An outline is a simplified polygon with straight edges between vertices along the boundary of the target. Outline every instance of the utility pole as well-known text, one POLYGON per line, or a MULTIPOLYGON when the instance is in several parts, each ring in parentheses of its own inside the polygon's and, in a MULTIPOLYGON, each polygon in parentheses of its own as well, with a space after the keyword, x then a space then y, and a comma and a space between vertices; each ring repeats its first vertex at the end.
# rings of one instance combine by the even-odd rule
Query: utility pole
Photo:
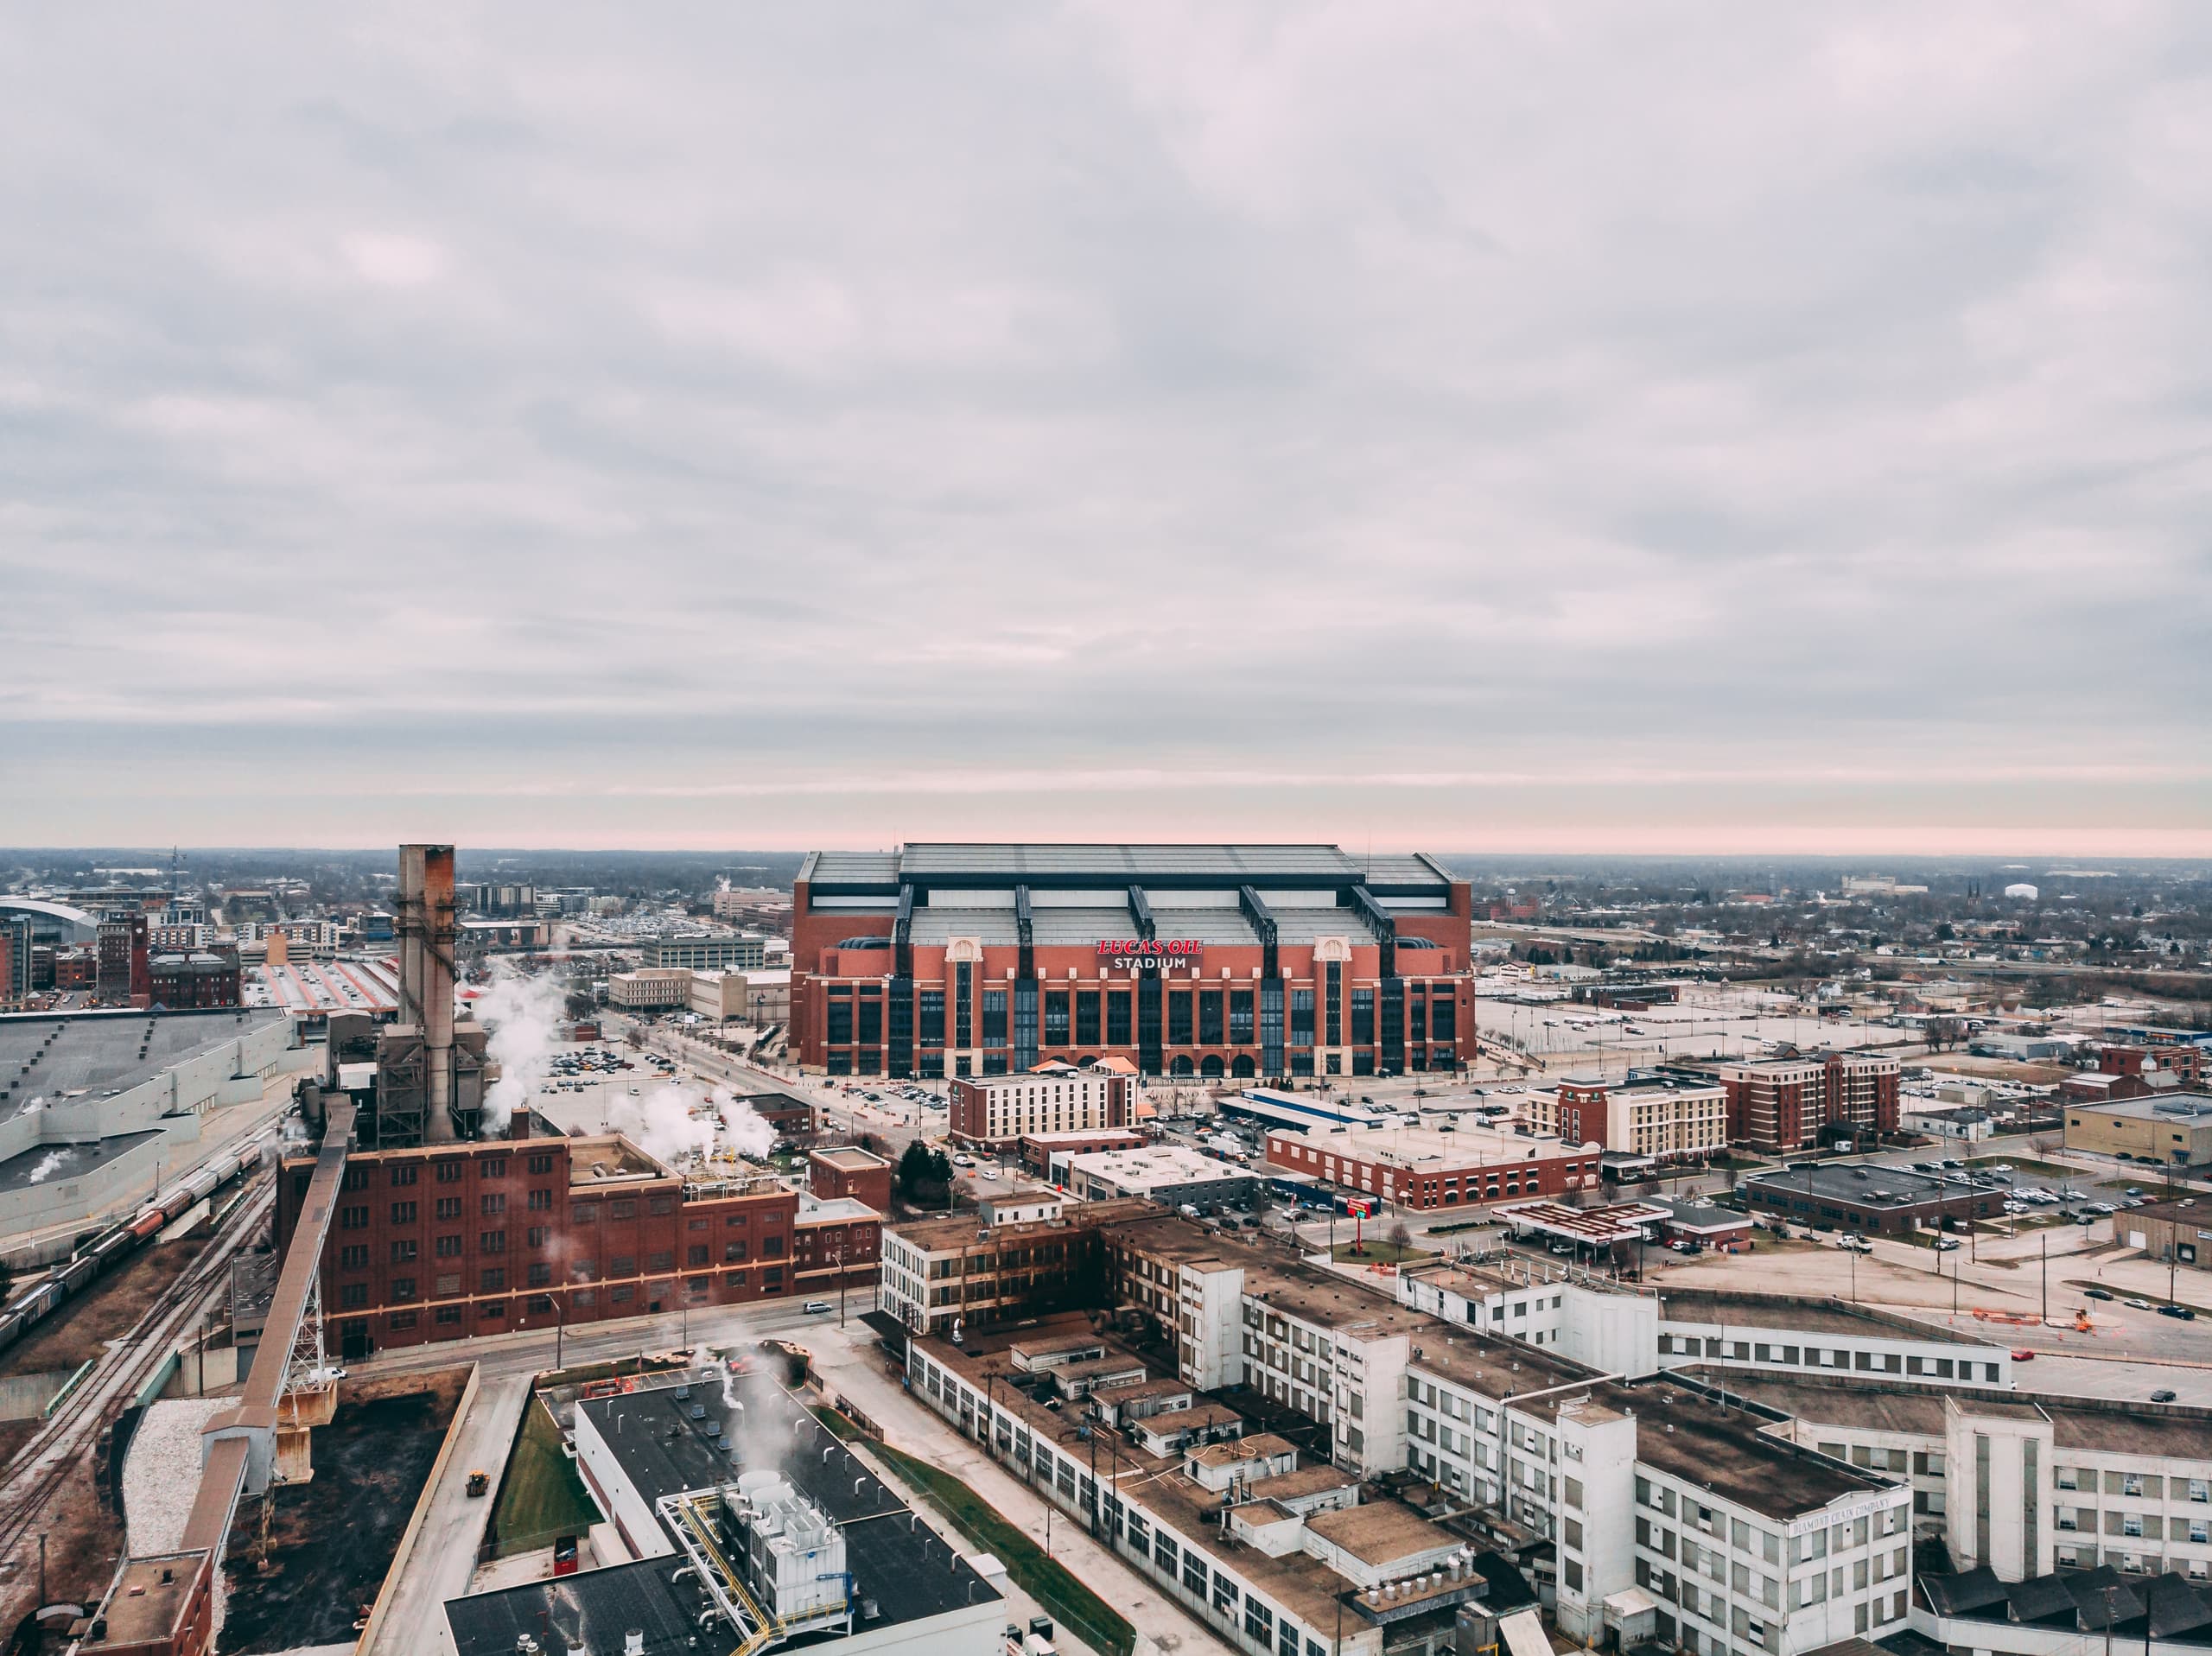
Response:
POLYGON ((2048 1234, 2046 1231, 2041 1234, 2041 1256, 2042 1304, 2041 1319, 2046 1327, 2049 1323, 2048 1303, 2048 1234))

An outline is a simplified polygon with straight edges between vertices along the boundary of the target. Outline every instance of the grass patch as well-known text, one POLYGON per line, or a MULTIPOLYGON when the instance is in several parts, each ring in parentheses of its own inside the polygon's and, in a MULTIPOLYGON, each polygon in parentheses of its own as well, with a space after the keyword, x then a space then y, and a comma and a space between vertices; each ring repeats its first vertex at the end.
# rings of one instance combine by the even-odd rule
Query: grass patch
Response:
POLYGON ((550 1544, 556 1535, 582 1533, 602 1518, 573 1463, 563 1452, 561 1431, 542 1399, 534 1398, 525 1412, 499 1488, 492 1534, 503 1553, 550 1544))
MULTIPOLYGON (((995 1554, 1006 1566, 1012 1579, 1087 1646, 1106 1656, 1130 1656, 1135 1642, 1134 1627, 982 1498, 963 1481, 912 1456, 880 1443, 869 1443, 868 1449, 888 1463, 895 1474, 937 1507, 976 1545, 995 1554)), ((841 1425, 830 1418, 835 1411, 815 1411, 841 1437, 855 1430, 848 1420, 841 1425)))
POLYGON ((1332 1257, 1338 1262, 1367 1265, 1376 1264, 1395 1264, 1430 1259, 1438 1257, 1434 1251, 1408 1246, 1403 1247, 1383 1239, 1368 1239, 1363 1243, 1344 1242, 1337 1245, 1332 1257))

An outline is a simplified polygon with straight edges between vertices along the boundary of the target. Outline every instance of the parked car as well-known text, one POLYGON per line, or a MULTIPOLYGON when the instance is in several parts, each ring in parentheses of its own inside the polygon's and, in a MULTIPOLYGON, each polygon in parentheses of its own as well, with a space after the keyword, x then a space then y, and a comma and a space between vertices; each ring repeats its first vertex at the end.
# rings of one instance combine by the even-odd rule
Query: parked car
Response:
POLYGON ((2176 1400, 2177 1394, 2172 1389, 2161 1388, 2150 1394, 2150 1400, 2155 1403, 2170 1403, 2176 1400))
POLYGON ((2123 1302, 2128 1306, 2134 1309, 2152 1309, 2150 1303, 2142 1298, 2135 1297, 2130 1297, 2123 1302))
POLYGON ((2192 1307, 2176 1304, 2158 1306, 2158 1314, 2183 1320, 2195 1320, 2196 1314, 2192 1307))
POLYGON ((2113 1292, 2103 1288, 2092 1286, 2084 1290, 2085 1295, 2091 1298, 2104 1301, 2113 1301, 2115 1297, 2113 1292))
POLYGON ((2026 1348, 2017 1348, 2010 1354, 2015 1362, 2023 1362, 2033 1361, 2037 1355, 2033 1350, 2026 1348))
POLYGON ((1935 1250, 1939 1252, 1957 1251, 1962 1245, 1954 1237, 1938 1237, 1932 1244, 1935 1250))

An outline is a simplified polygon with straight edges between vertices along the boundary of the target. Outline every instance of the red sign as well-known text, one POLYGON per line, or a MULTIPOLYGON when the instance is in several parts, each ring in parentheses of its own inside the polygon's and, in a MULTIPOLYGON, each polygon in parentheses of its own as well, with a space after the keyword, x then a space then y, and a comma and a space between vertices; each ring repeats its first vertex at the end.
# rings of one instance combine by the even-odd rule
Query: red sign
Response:
POLYGON ((1196 939, 1099 939, 1096 949, 1100 959, 1132 971, 1198 968, 1202 962, 1203 943, 1196 939))

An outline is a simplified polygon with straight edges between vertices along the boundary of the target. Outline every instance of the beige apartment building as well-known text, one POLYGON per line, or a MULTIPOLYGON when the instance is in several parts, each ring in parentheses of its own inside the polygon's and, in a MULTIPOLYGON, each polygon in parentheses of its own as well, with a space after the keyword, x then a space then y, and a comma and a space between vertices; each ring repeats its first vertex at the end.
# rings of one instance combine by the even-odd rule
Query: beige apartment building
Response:
POLYGON ((1700 1158, 1725 1149, 1728 1137, 1727 1092, 1718 1083, 1663 1076, 1637 1077, 1619 1082, 1583 1074, 1564 1077, 1554 1090, 1529 1094, 1523 1106, 1527 1122, 1539 1133, 1555 1135, 1570 1143, 1599 1142, 1606 1152, 1664 1161, 1700 1158))

